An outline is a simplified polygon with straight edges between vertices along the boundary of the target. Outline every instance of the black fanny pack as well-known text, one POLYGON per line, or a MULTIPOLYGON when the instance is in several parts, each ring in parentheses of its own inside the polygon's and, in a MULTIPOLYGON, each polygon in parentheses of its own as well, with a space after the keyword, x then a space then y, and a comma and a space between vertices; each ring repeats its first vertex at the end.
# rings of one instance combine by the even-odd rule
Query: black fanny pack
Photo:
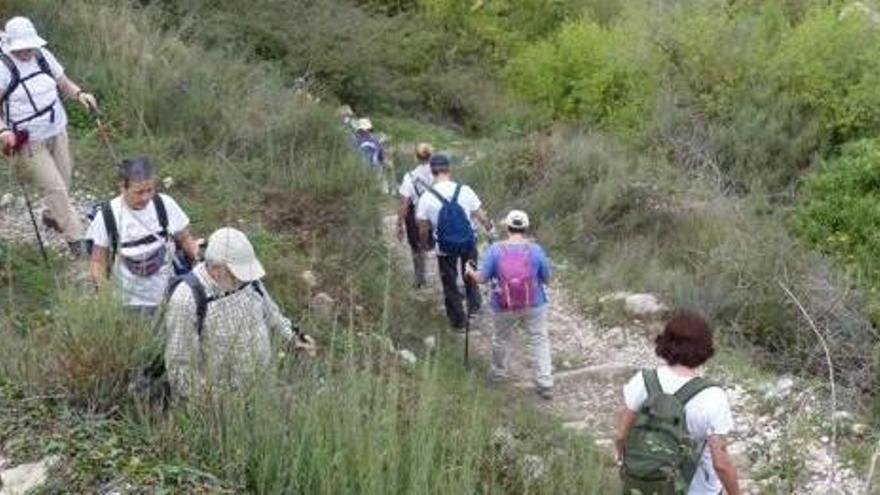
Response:
POLYGON ((162 243, 161 246, 152 252, 140 257, 136 258, 120 256, 121 260, 128 271, 137 276, 144 277, 150 277, 158 273, 164 265, 167 251, 166 243, 162 243))

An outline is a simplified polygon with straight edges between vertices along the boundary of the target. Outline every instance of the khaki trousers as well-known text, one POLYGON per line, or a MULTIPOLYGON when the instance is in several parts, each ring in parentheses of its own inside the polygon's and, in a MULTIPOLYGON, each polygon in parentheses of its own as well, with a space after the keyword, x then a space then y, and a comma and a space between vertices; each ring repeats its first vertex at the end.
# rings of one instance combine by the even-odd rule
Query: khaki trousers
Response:
POLYGON ((53 219, 59 226, 66 241, 82 240, 84 228, 78 212, 69 195, 69 188, 71 184, 73 169, 73 163, 69 148, 67 132, 63 132, 48 139, 31 142, 17 154, 16 171, 20 178, 36 189, 40 195, 42 206, 48 210, 43 214, 53 219))

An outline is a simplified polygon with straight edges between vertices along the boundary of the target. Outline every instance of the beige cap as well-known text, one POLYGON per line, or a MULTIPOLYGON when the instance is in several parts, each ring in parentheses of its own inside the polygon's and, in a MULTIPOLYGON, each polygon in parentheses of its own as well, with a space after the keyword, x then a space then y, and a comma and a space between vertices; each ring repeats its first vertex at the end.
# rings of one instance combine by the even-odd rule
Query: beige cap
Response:
POLYGON ((33 24, 28 18, 22 17, 14 17, 7 22, 5 26, 5 32, 3 38, 3 46, 7 52, 12 52, 22 50, 39 48, 44 46, 48 43, 37 34, 36 29, 33 24))
POLYGON ((205 253, 206 261, 223 263, 236 278, 243 282, 251 282, 265 277, 265 270, 257 258, 252 245, 245 234, 236 229, 227 227, 218 230, 210 235, 205 253))
POLYGON ((529 218, 527 214, 523 211, 519 210, 511 210, 507 215, 504 222, 507 227, 511 227, 517 229, 524 229, 529 227, 529 218))

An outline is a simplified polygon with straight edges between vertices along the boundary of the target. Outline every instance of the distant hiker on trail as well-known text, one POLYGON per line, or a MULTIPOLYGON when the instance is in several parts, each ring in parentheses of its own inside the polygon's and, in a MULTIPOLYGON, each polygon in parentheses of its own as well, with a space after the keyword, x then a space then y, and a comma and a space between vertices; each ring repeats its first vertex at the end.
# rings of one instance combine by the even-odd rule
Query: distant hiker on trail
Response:
POLYGON ((171 287, 165 318, 168 339, 165 354, 165 361, 173 393, 178 397, 189 397, 198 386, 226 388, 241 386, 271 361, 270 331, 276 331, 292 348, 301 348, 313 356, 316 350, 313 339, 303 333, 283 315, 260 280, 264 277, 265 272, 245 234, 233 228, 221 228, 210 236, 205 253, 205 261, 197 265, 189 274, 176 279, 171 287))
POLYGON ((145 156, 123 161, 119 168, 121 194, 110 201, 102 204, 88 229, 88 237, 93 243, 90 264, 90 278, 98 286, 102 286, 111 272, 118 284, 125 306, 145 315, 152 315, 163 300, 169 280, 173 274, 172 262, 179 247, 191 262, 197 261, 199 248, 188 229, 189 219, 174 199, 167 195, 156 193, 156 171, 154 166, 145 156))
POLYGON ((712 357, 714 350, 711 330, 702 316, 690 311, 678 311, 673 315, 656 341, 655 353, 666 362, 666 366, 639 372, 624 387, 625 408, 621 411, 616 434, 616 447, 621 461, 625 495, 679 494, 698 495, 720 494, 741 495, 736 469, 727 451, 725 437, 734 427, 731 410, 726 394, 721 387, 699 376, 697 369, 712 357))
POLYGON ((511 210, 504 221, 509 235, 506 241, 494 243, 486 250, 479 272, 469 266, 467 276, 478 283, 492 282, 493 288, 491 305, 494 311, 495 330, 492 340, 492 358, 489 382, 499 382, 508 379, 507 356, 511 335, 517 326, 525 326, 528 330, 535 374, 536 390, 540 397, 551 400, 553 383, 550 344, 547 326, 547 298, 544 286, 548 283, 551 271, 549 262, 542 247, 526 238, 525 234, 529 227, 529 219, 525 211, 511 210))
POLYGON ((47 42, 39 36, 31 21, 23 17, 14 17, 6 23, 0 51, 0 146, 16 150, 15 173, 39 190, 44 206, 42 217, 45 226, 60 231, 74 255, 83 256, 87 255, 87 245, 83 238, 83 223, 69 193, 73 174, 73 162, 68 144, 67 117, 60 95, 76 100, 88 108, 97 108, 97 103, 93 95, 83 90, 69 78, 55 57, 45 46, 47 42))
POLYGON ((452 166, 448 155, 436 154, 430 158, 430 167, 433 178, 433 185, 427 188, 428 192, 420 197, 416 210, 416 218, 419 222, 421 246, 428 249, 432 230, 436 240, 438 267, 443 288, 446 313, 453 331, 461 333, 465 331, 466 320, 480 310, 481 300, 478 286, 464 278, 465 265, 469 261, 477 261, 477 249, 476 238, 472 222, 476 218, 491 235, 494 227, 481 209, 481 201, 469 186, 452 181, 452 166), (459 278, 465 284, 465 296, 459 287, 459 278), (461 304, 466 295, 467 313, 461 304))
POLYGON ((369 118, 362 118, 351 121, 355 132, 354 137, 356 147, 361 154, 365 163, 377 174, 383 193, 388 193, 388 184, 385 178, 385 172, 386 163, 384 150, 382 145, 373 133, 373 125, 369 118))
POLYGON ((434 248, 434 238, 429 235, 427 246, 423 247, 420 242, 417 222, 415 217, 416 209, 419 199, 433 182, 429 160, 434 150, 428 143, 422 143, 417 146, 416 151, 417 166, 405 175, 399 188, 400 198, 397 220, 397 238, 401 241, 406 237, 412 253, 415 277, 415 287, 420 288, 426 285, 426 250, 434 248))

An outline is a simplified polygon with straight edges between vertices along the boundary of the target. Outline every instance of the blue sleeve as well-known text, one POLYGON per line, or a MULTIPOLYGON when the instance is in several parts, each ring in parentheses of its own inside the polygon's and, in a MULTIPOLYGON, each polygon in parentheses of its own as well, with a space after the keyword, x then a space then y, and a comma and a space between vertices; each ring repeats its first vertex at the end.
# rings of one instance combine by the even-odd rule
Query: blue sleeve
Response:
POLYGON ((480 266, 480 276, 485 281, 495 278, 497 274, 497 263, 499 255, 499 248, 494 244, 489 247, 489 248, 485 254, 480 266))
POLYGON ((546 283, 549 281, 552 271, 550 263, 544 250, 541 246, 534 244, 535 248, 533 252, 536 259, 536 264, 538 267, 538 278, 541 283, 546 283))

